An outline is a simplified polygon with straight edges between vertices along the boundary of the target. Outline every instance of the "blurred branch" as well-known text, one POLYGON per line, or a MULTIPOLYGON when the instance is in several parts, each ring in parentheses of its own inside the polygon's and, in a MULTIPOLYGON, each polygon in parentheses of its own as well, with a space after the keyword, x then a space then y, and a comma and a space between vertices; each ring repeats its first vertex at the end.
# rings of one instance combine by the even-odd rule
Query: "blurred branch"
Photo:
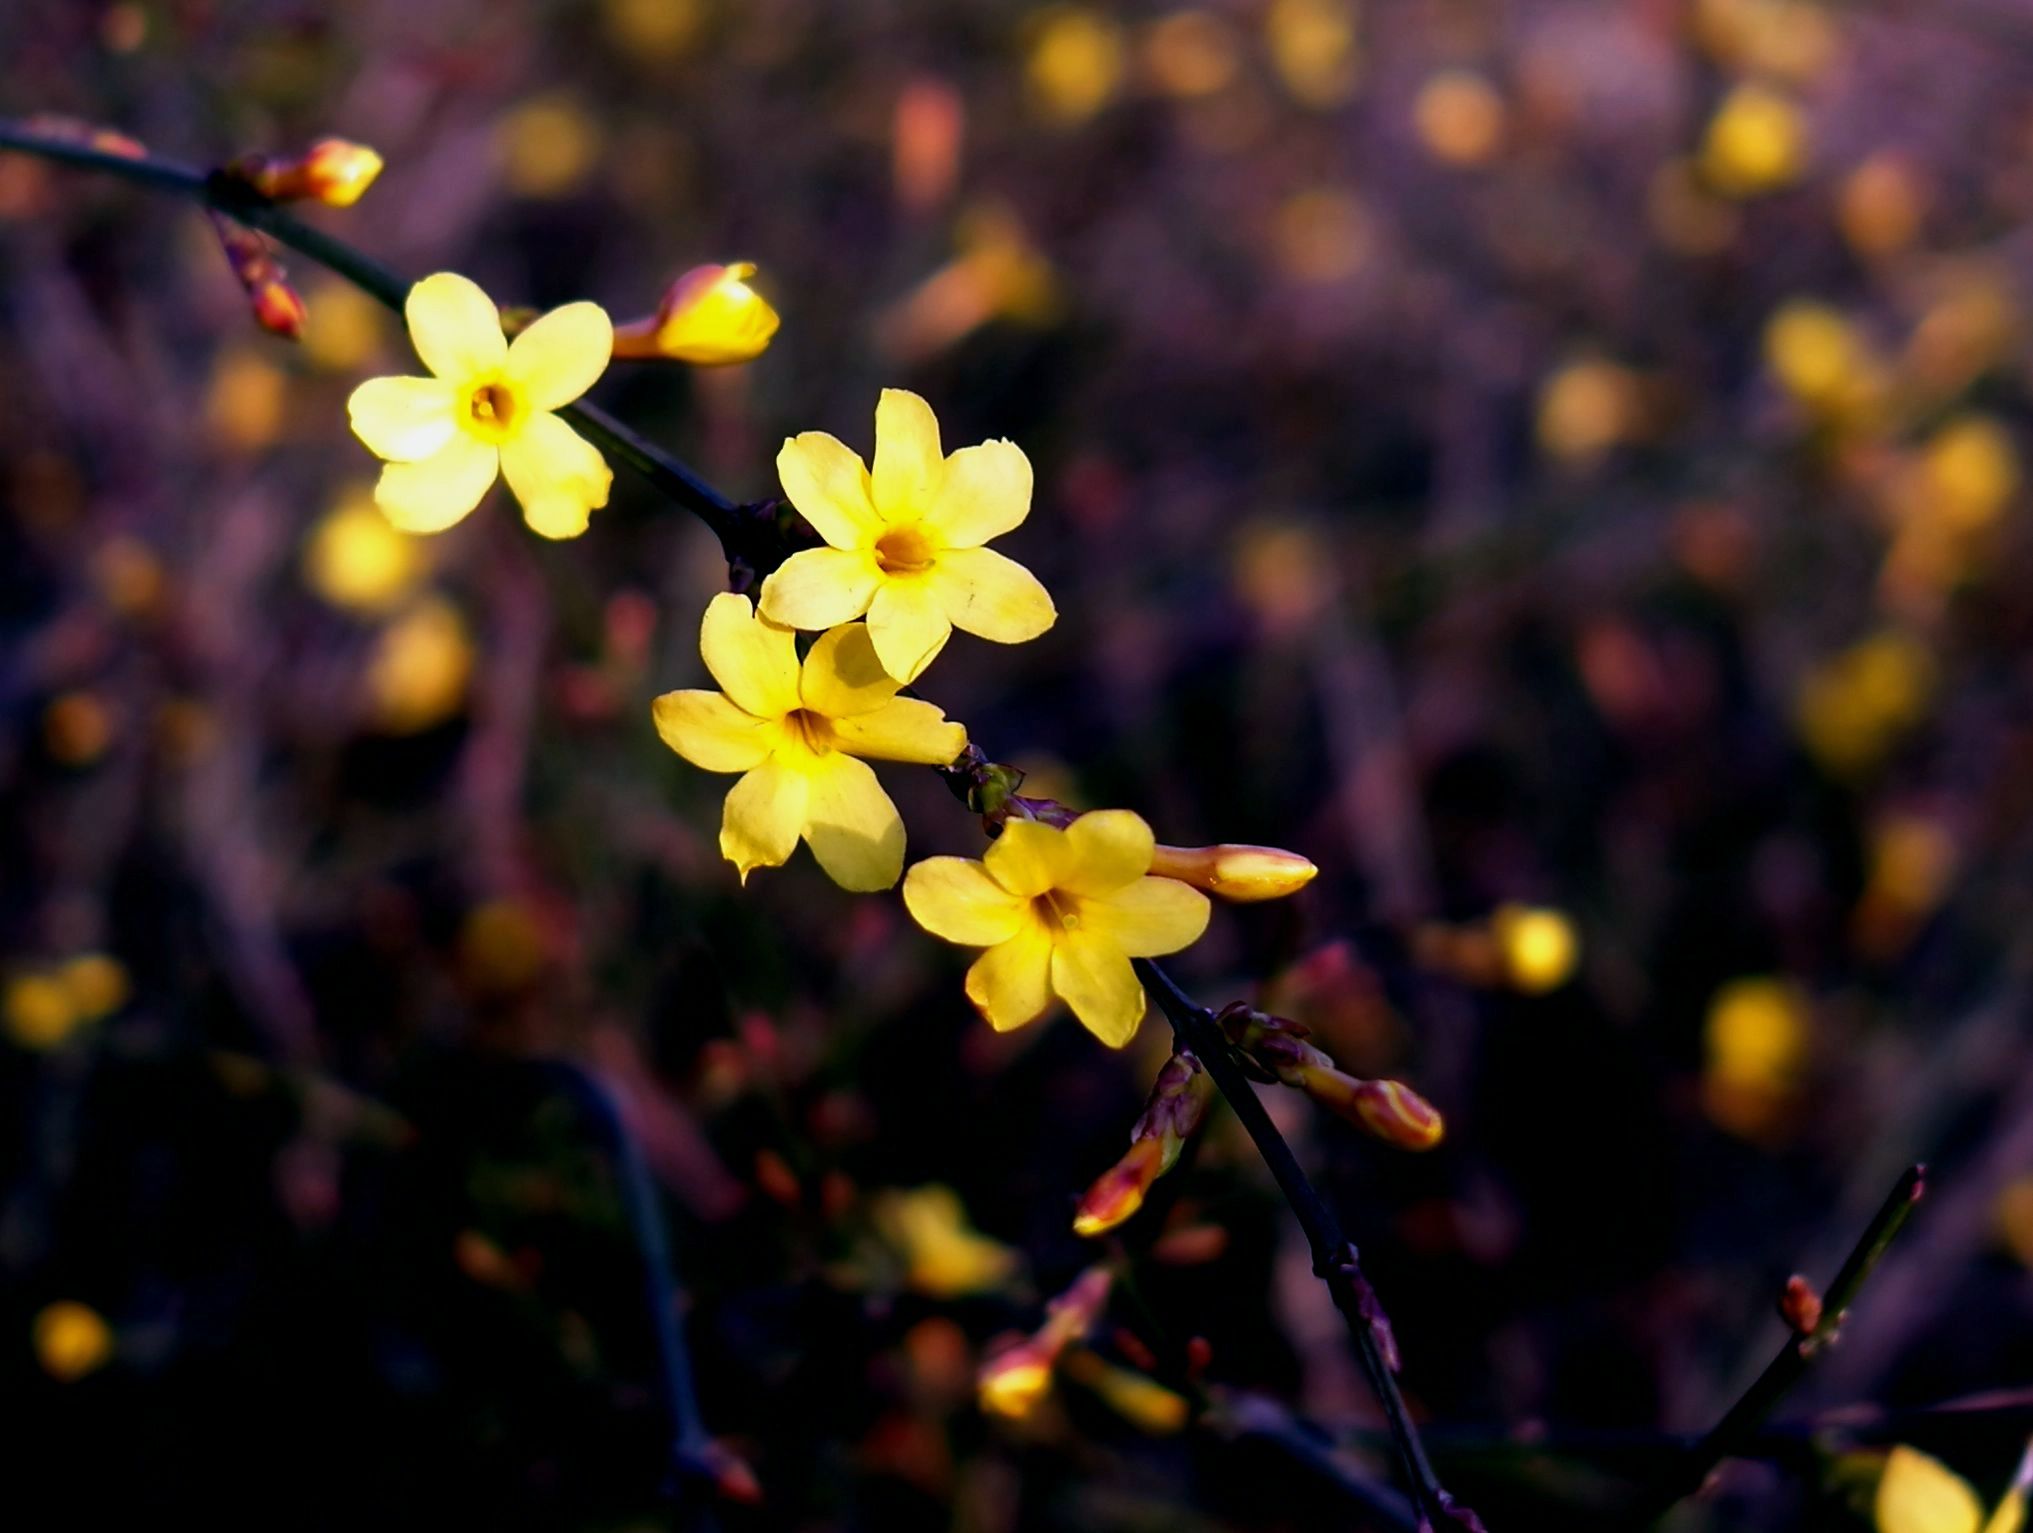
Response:
POLYGON ((1472 1511, 1455 1503, 1439 1482, 1396 1383, 1397 1350, 1388 1317, 1361 1268, 1358 1252, 1341 1228, 1335 1214, 1308 1178, 1230 1053, 1230 1045, 1211 1011, 1195 1003, 1157 963, 1141 958, 1134 965, 1169 1020, 1181 1044, 1200 1058, 1251 1138, 1308 1238, 1316 1274, 1326 1283, 1349 1328, 1371 1386, 1384 1412, 1406 1479, 1412 1487, 1423 1527, 1445 1520, 1476 1533, 1483 1525, 1472 1511))
POLYGON ((1700 1442, 1646 1508, 1647 1521, 1655 1520, 1683 1498, 1700 1490, 1713 1469, 1724 1459, 1740 1453, 1780 1401, 1801 1379, 1817 1356, 1835 1341, 1850 1305, 1925 1193, 1925 1166, 1917 1164, 1906 1168, 1848 1255, 1823 1298, 1820 1315, 1810 1329, 1792 1334, 1750 1388, 1700 1442))

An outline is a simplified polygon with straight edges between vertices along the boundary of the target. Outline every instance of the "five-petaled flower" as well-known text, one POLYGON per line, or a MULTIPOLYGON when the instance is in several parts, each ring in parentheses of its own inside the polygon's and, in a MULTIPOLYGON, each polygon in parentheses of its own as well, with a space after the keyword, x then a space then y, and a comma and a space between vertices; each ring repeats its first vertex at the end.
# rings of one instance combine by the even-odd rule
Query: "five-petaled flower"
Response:
POLYGON ((1174 880, 1147 876, 1155 848, 1151 828, 1134 812, 1113 810, 1085 813, 1063 830, 1034 821, 1010 820, 982 861, 938 856, 913 865, 902 890, 910 914, 927 930, 953 943, 987 948, 966 974, 966 993, 996 1030, 1011 1030, 1033 1020, 1062 998, 1086 1027, 1112 1048, 1127 1044, 1143 1017, 1147 998, 1129 960, 1173 953, 1198 940, 1209 920, 1208 897, 1174 880))
POLYGON ((871 891, 892 887, 901 872, 906 833, 897 810, 861 757, 934 765, 947 764, 966 747, 966 731, 930 703, 896 696, 899 685, 879 665, 864 624, 839 625, 818 639, 800 666, 793 631, 759 617, 745 596, 722 593, 708 607, 701 628, 702 658, 723 692, 688 690, 664 694, 654 702, 655 724, 666 743, 687 760, 710 771, 745 773, 726 796, 719 846, 744 879, 754 867, 782 865, 803 837, 826 872, 846 890, 871 891))
POLYGON ((567 538, 585 531, 590 513, 606 504, 613 475, 601 453, 553 412, 581 396, 607 368, 612 348, 612 325, 602 308, 590 302, 571 303, 544 315, 508 343, 495 305, 477 285, 455 273, 439 273, 417 283, 409 293, 404 313, 413 343, 432 377, 382 377, 361 384, 348 400, 352 428, 368 448, 387 461, 375 491, 376 502, 396 525, 417 533, 441 531, 470 514, 501 473, 518 499, 531 528, 549 538, 567 538))
POLYGON ((1023 452, 1010 441, 991 441, 943 455, 937 421, 925 400, 904 390, 883 390, 876 412, 876 444, 872 472, 851 449, 827 433, 808 432, 786 441, 776 462, 787 497, 829 546, 797 552, 766 580, 760 610, 774 621, 802 629, 822 629, 866 614, 870 636, 885 669, 902 683, 914 680, 937 655, 955 627, 999 643, 1032 640, 1051 626, 1057 615, 1046 590, 1027 569, 982 545, 1019 525, 1029 513, 1032 470, 1023 452))

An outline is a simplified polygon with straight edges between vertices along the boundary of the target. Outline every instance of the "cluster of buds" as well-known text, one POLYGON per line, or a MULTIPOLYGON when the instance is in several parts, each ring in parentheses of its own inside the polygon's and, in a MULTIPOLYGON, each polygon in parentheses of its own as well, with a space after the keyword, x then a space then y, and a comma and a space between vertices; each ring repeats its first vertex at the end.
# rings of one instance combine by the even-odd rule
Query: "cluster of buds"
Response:
POLYGON ((1130 1150, 1092 1185, 1080 1202, 1072 1227, 1079 1236, 1095 1236, 1121 1225, 1141 1207, 1153 1182, 1176 1164, 1185 1144, 1203 1120, 1214 1087, 1203 1065, 1190 1051, 1180 1050, 1161 1069, 1132 1132, 1130 1150))
POLYGON ((221 169, 220 175, 274 202, 313 201, 334 207, 350 207, 368 190, 383 168, 383 158, 371 148, 336 137, 318 141, 301 155, 290 157, 252 154, 239 157, 221 169))
POLYGON ((299 339, 308 313, 304 301, 289 282, 268 241, 261 234, 215 212, 212 221, 231 269, 247 294, 256 322, 267 332, 289 340, 299 339))
POLYGON ((1254 1010, 1240 1001, 1229 1006, 1215 1018, 1249 1072, 1262 1081, 1281 1083, 1302 1091, 1341 1118, 1402 1149, 1421 1151, 1435 1147, 1445 1134, 1442 1116, 1416 1092, 1396 1080, 1360 1080, 1339 1070, 1329 1056, 1306 1040, 1310 1032, 1300 1023, 1254 1010))
POLYGON ((976 1380, 978 1402, 984 1411, 1014 1420, 1027 1418, 1050 1389, 1053 1372, 1068 1348, 1086 1339, 1099 1321, 1113 1287, 1115 1273, 1111 1265, 1101 1264, 1086 1269, 1071 1286, 1049 1303, 1046 1322, 1038 1331, 995 1353, 982 1364, 976 1380))
POLYGON ((778 312, 749 285, 757 270, 751 262, 701 265, 681 274, 667 289, 654 315, 615 327, 613 353, 616 359, 673 360, 700 366, 728 365, 750 361, 765 350, 781 324, 778 312))

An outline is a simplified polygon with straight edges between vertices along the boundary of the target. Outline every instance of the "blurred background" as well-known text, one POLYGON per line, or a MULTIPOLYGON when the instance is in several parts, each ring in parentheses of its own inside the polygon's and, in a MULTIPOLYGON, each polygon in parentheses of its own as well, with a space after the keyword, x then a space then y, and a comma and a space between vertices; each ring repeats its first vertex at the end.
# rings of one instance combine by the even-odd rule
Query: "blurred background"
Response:
MULTIPOLYGON (((1447 1143, 1416 1158, 1362 1138, 1283 1090, 1266 1098, 1365 1252, 1444 1477, 1498 1529, 1616 1527, 1625 1492, 1716 1418, 1781 1342, 1773 1298, 1796 1269, 1823 1283, 1906 1161, 1928 1160, 1934 1190, 1830 1353, 1683 1528, 1866 1528, 1885 1450, 1910 1442, 1997 1498, 2032 1422, 2033 1044, 2028 1038, 2033 596, 2025 490, 2033 259, 2033 10, 2012 0, 1220 0, 1104 6, 778 0, 11 1, 0 14, 0 108, 101 122, 197 165, 342 133, 389 162, 361 205, 317 220, 410 275, 456 268, 508 303, 595 299, 626 319, 697 262, 750 259, 784 326, 759 362, 725 370, 617 365, 593 396, 744 500, 771 497, 780 438, 822 428, 867 452, 881 386, 923 392, 954 446, 1009 435, 1038 467, 1034 513, 1003 545, 1054 590, 1058 627, 1020 650, 956 638, 927 683, 986 749, 1070 804, 1136 808, 1171 842, 1260 841, 1302 849, 1323 872, 1292 902, 1225 910, 1174 970, 1212 1004, 1245 997, 1302 1020, 1348 1070, 1410 1080, 1448 1114, 1447 1143)), ((203 216, 126 184, 0 155, 0 1368, 15 1414, 10 1497, 70 1527, 181 1512, 221 1525, 954 1530, 1367 1527, 1334 1473, 1388 1479, 1375 1410, 1295 1225, 1225 1112, 1113 1248, 1070 1233, 1079 1193, 1115 1159, 1170 1039, 1155 1019, 1118 1055, 1063 1018, 998 1038, 963 1000, 964 954, 917 931, 894 898, 843 895, 803 854, 741 890, 715 845, 725 780, 677 761, 649 727, 652 695, 701 682, 697 617, 726 575, 710 535, 625 473, 585 538, 542 544, 500 492, 450 534, 419 541, 381 523, 343 403, 363 376, 415 369, 391 315, 287 254, 310 315, 297 347, 257 331, 203 216), (630 1165, 584 1080, 613 1093, 663 1215, 712 1474, 671 1489, 670 1416, 630 1165), (1123 1259, 1105 1319, 1037 1401, 984 1413, 975 1370, 1110 1248, 1123 1259)), ((915 855, 980 851, 979 827, 931 773, 887 768, 915 855)))

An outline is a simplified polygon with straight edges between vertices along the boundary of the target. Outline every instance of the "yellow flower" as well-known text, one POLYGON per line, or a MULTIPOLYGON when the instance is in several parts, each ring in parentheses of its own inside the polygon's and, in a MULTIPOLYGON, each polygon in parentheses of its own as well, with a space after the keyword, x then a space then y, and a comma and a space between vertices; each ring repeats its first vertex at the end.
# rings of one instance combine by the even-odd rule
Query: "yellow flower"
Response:
POLYGON ((902 870, 905 835, 900 815, 861 757, 935 765, 950 763, 966 746, 966 731, 928 702, 896 697, 899 684, 882 671, 864 625, 837 626, 818 639, 800 667, 792 631, 761 618, 743 596, 722 593, 710 603, 701 626, 701 650, 708 669, 724 691, 680 690, 656 698, 653 718, 664 741, 682 757, 709 771, 744 773, 726 798, 720 847, 745 880, 752 868, 783 865, 802 836, 828 875, 848 890, 871 891, 892 887, 902 870))
POLYGON ((591 511, 606 505, 612 474, 602 455, 553 412, 581 396, 605 370, 612 348, 612 325, 602 308, 589 302, 571 303, 540 317, 508 344, 496 306, 477 285, 457 274, 440 272, 414 285, 404 311, 413 344, 434 377, 383 377, 360 384, 348 401, 352 429, 386 463, 374 499, 396 526, 416 533, 440 532, 468 515, 502 473, 534 531, 554 539, 583 533, 591 511))
POLYGON ((665 358, 707 367, 751 361, 765 350, 781 324, 777 311, 748 284, 757 271, 754 263, 738 262, 725 265, 702 265, 683 273, 668 288, 654 317, 618 328, 615 338, 616 357, 665 358))
POLYGON ((1909 1446, 1897 1445, 1888 1458, 1874 1501, 1874 1521, 1879 1533, 1980 1533, 2018 1533, 2026 1519, 2027 1480, 2033 1469, 2033 1447, 2023 1460, 2011 1486, 1986 1522, 1978 1498, 1968 1483, 1938 1460, 1909 1446))
POLYGON ((910 1190, 894 1190, 878 1195, 871 1214, 883 1238, 903 1256, 909 1287, 933 1297, 947 1299, 994 1291, 1004 1285, 1016 1269, 1016 1255, 1011 1249, 972 1228, 958 1194, 941 1184, 910 1190))
POLYGON ((829 546, 792 555, 763 585, 760 610, 772 621, 801 629, 822 629, 863 615, 882 666, 901 682, 913 681, 942 649, 954 626, 999 643, 1017 643, 1037 637, 1053 624, 1057 615, 1048 593, 1027 569, 981 545, 1021 524, 1029 511, 1033 472, 1023 452, 1009 441, 991 441, 943 455, 937 421, 925 400, 904 390, 883 390, 876 414, 876 446, 872 472, 851 449, 827 433, 809 432, 786 441, 776 460, 786 495, 829 546))
POLYGON ((1133 812, 1114 810, 1084 814, 1064 831, 1033 821, 1011 821, 982 861, 953 857, 935 857, 913 865, 904 883, 905 904, 922 927, 951 942, 988 948, 967 972, 966 993, 995 1029, 1005 1031, 1034 1020, 1062 998, 1087 1028, 1112 1048, 1128 1043, 1142 1018, 1147 1000, 1129 960, 1173 953, 1199 939, 1210 917, 1208 897, 1174 880, 1148 876, 1155 842, 1149 826, 1133 812))

